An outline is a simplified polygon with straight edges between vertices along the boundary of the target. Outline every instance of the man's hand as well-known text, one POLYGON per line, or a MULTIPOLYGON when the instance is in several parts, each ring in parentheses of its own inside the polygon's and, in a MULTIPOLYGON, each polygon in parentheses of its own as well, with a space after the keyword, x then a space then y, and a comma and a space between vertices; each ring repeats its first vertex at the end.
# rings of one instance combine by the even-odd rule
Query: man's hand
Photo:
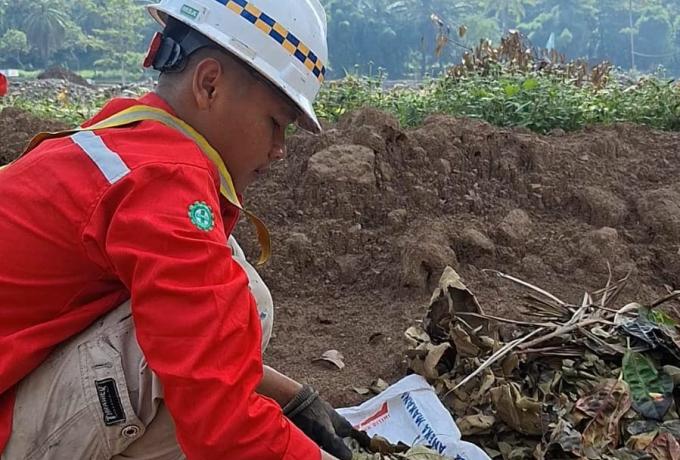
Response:
POLYGON ((355 437, 362 444, 370 440, 365 433, 361 433, 354 429, 350 423, 336 412, 327 402, 320 398, 318 393, 309 386, 305 385, 302 389, 284 408, 284 414, 299 428, 325 451, 335 456, 340 460, 352 460, 352 452, 345 444, 342 438, 349 437, 355 437))

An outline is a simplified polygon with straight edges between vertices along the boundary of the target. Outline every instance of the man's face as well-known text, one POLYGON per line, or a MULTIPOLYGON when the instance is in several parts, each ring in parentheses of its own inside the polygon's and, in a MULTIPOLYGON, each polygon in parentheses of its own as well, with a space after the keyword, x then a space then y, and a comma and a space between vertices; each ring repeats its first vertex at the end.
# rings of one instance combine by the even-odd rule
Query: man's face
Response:
POLYGON ((216 82, 214 101, 210 109, 209 117, 204 117, 201 131, 209 142, 220 154, 231 175, 237 192, 241 193, 255 180, 266 173, 273 162, 284 158, 286 154, 285 143, 285 135, 286 127, 297 119, 297 109, 275 88, 260 77, 255 77, 251 72, 244 70, 241 75, 237 72, 227 72, 216 82))

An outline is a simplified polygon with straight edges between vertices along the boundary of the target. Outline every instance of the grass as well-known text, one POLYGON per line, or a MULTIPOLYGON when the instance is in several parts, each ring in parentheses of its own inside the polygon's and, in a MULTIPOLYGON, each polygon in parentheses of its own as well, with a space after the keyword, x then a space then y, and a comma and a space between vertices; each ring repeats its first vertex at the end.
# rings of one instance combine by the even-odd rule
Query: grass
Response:
MULTIPOLYGON (((318 117, 333 121, 350 111, 367 106, 375 107, 395 115, 405 127, 417 126, 430 114, 442 114, 480 119, 498 126, 520 126, 543 134, 557 128, 567 131, 577 130, 587 125, 629 122, 647 125, 661 130, 680 130, 680 87, 657 77, 647 77, 632 86, 620 85, 614 77, 604 88, 598 89, 588 85, 577 85, 554 75, 526 74, 503 72, 494 76, 469 75, 457 78, 449 77, 428 80, 416 87, 397 87, 384 90, 382 77, 349 76, 340 81, 330 82, 323 88, 316 102, 318 117)), ((6 98, 0 101, 0 108, 4 105, 13 105, 27 110, 41 117, 57 119, 75 125, 93 115, 106 100, 102 99, 79 101, 64 100, 57 102, 6 98)))
POLYGON ((19 70, 19 77, 22 78, 31 79, 36 78, 38 74, 42 72, 41 70, 19 70))
POLYGON ((316 104, 320 117, 335 120, 346 112, 365 106, 372 106, 386 111, 396 116, 404 126, 417 126, 430 114, 442 114, 480 119, 498 126, 518 126, 542 133, 558 128, 568 131, 578 129, 590 124, 608 124, 618 122, 630 122, 648 125, 661 130, 680 130, 680 87, 653 76, 639 81, 636 85, 627 87, 612 81, 600 90, 587 85, 579 86, 552 75, 505 73, 499 76, 466 76, 459 78, 447 77, 428 81, 415 88, 383 89, 380 78, 350 76, 340 82, 331 82, 321 93, 316 104))
POLYGON ((16 107, 31 113, 39 118, 57 120, 62 122, 68 125, 75 126, 80 124, 87 119, 93 116, 106 101, 106 98, 98 98, 86 101, 66 101, 58 102, 47 100, 31 100, 18 97, 10 97, 6 98, 0 98, 0 110, 7 106, 11 106, 16 107))

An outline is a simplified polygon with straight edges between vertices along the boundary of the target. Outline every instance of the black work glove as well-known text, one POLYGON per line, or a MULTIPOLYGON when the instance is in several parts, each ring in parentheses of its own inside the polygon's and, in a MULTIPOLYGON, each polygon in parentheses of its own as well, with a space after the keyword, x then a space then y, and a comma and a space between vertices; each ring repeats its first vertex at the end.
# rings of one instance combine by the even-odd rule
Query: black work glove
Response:
POLYGON ((327 402, 320 398, 318 392, 308 385, 304 385, 302 389, 283 409, 284 414, 299 428, 325 451, 341 460, 352 460, 352 452, 343 441, 343 438, 350 437, 355 438, 364 447, 370 444, 370 438, 366 433, 355 430, 349 422, 332 408, 327 402))

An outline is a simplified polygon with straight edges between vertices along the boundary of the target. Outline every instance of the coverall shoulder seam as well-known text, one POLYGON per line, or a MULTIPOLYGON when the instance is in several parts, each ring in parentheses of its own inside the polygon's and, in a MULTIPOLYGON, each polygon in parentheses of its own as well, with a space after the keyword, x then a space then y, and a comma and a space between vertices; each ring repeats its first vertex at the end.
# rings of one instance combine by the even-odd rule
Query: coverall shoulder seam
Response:
MULTIPOLYGON (((85 254, 89 256, 89 251, 85 242, 85 231, 92 225, 92 221, 96 212, 106 195, 115 187, 122 186, 126 183, 128 179, 139 172, 155 166, 166 166, 168 172, 179 167, 187 167, 196 169, 205 172, 214 181, 214 174, 207 166, 202 166, 192 163, 177 161, 161 161, 157 160, 143 163, 130 168, 130 172, 120 180, 114 184, 110 184, 102 189, 92 201, 89 207, 89 210, 78 232, 79 238, 79 242, 85 254)), ((103 247, 99 247, 101 254, 105 259, 109 268, 113 268, 114 265, 103 247)))

